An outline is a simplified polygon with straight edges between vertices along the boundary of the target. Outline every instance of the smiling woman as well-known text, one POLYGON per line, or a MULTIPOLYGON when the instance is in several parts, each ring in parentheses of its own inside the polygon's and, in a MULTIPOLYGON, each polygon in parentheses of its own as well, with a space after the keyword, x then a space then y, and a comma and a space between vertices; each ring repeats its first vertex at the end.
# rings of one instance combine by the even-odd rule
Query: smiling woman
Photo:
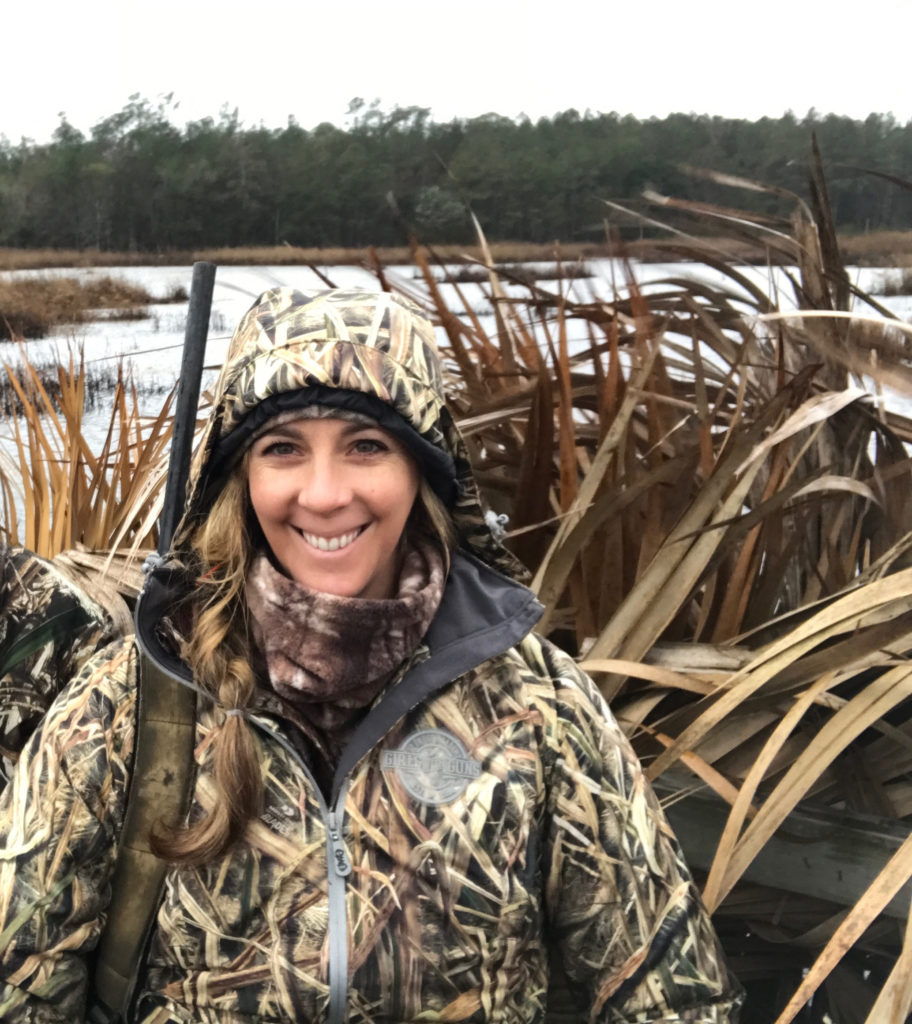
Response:
POLYGON ((261 295, 235 332, 197 459, 188 504, 168 561, 151 574, 136 614, 137 637, 114 644, 94 659, 45 718, 0 806, 0 1017, 9 1022, 83 1019, 86 968, 109 909, 110 878, 133 767, 137 648, 196 695, 189 811, 153 835, 155 852, 168 863, 164 894, 137 977, 127 1021, 250 1024, 256 1022, 542 1024, 550 1010, 576 1000, 571 1019, 614 1024, 644 1021, 734 1022, 741 998, 669 826, 624 736, 594 686, 570 657, 532 631, 543 609, 523 583, 525 572, 488 526, 463 439, 446 407, 433 327, 415 306, 386 292, 332 291, 312 296, 280 288, 261 295))

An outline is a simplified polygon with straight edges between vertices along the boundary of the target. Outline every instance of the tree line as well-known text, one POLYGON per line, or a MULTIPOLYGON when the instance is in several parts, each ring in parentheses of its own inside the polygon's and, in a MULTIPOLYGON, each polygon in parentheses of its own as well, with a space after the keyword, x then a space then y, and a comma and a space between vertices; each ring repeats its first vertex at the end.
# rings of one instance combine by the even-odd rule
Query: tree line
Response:
POLYGON ((234 111, 176 127, 171 97, 154 102, 134 95, 123 109, 81 133, 62 116, 50 143, 0 139, 0 246, 32 248, 90 248, 151 253, 203 247, 289 244, 322 247, 402 244, 411 230, 427 242, 464 242, 472 239, 471 210, 492 240, 543 242, 602 240, 608 218, 622 231, 644 231, 612 210, 603 200, 637 206, 644 190, 774 214, 787 211, 788 201, 768 194, 729 190, 687 171, 694 166, 756 180, 807 197, 807 164, 812 134, 816 135, 825 161, 833 211, 839 230, 903 229, 912 224, 912 192, 866 171, 901 178, 912 165, 912 123, 903 126, 888 115, 873 114, 863 121, 813 112, 752 121, 687 114, 641 120, 626 115, 568 111, 535 121, 490 115, 437 123, 426 107, 383 108, 353 99, 345 128, 326 123, 307 131, 292 118, 284 128, 244 127, 234 111))

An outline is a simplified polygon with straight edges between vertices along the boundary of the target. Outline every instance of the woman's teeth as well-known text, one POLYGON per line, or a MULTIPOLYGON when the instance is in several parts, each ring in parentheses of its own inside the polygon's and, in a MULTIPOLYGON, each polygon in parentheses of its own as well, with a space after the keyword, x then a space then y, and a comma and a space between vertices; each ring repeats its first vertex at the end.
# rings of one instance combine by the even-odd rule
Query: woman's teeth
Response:
POLYGON ((321 551, 335 551, 347 547, 360 535, 361 527, 348 533, 338 536, 330 538, 325 538, 302 531, 301 534, 307 543, 321 551))

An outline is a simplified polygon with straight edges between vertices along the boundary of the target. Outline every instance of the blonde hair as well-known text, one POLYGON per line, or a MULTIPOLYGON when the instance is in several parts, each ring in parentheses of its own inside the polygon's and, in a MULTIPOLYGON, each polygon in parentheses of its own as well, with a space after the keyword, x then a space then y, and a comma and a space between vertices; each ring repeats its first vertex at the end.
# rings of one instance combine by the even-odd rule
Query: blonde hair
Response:
MULTIPOLYGON (((232 473, 207 515, 191 535, 190 542, 195 560, 196 587, 191 599, 193 627, 181 653, 192 670, 195 683, 226 710, 247 708, 257 686, 252 664, 252 645, 245 589, 252 561, 263 543, 249 499, 247 485, 247 461, 245 457, 232 473)), ((242 835, 248 822, 259 814, 264 792, 255 732, 240 714, 229 714, 212 738, 216 794, 212 810, 189 826, 158 826, 150 840, 155 854, 178 865, 201 865, 227 851, 242 835)), ((456 528, 445 505, 422 476, 406 529, 438 544, 448 569, 450 554, 457 542, 456 528)))
POLYGON ((451 554, 458 544, 458 536, 455 524, 449 510, 424 477, 420 478, 418 493, 409 522, 413 530, 428 540, 437 544, 445 560, 445 566, 448 572, 451 554))

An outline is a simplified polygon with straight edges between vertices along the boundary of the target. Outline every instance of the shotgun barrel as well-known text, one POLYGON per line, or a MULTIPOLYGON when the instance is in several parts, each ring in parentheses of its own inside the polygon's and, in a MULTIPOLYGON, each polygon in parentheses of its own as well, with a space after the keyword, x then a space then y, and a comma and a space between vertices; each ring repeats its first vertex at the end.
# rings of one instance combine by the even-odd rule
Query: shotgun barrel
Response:
POLYGON ((194 262, 180 374, 175 404, 174 423, 162 512, 159 521, 158 555, 166 557, 174 533, 183 511, 196 422, 216 267, 212 262, 194 262))

